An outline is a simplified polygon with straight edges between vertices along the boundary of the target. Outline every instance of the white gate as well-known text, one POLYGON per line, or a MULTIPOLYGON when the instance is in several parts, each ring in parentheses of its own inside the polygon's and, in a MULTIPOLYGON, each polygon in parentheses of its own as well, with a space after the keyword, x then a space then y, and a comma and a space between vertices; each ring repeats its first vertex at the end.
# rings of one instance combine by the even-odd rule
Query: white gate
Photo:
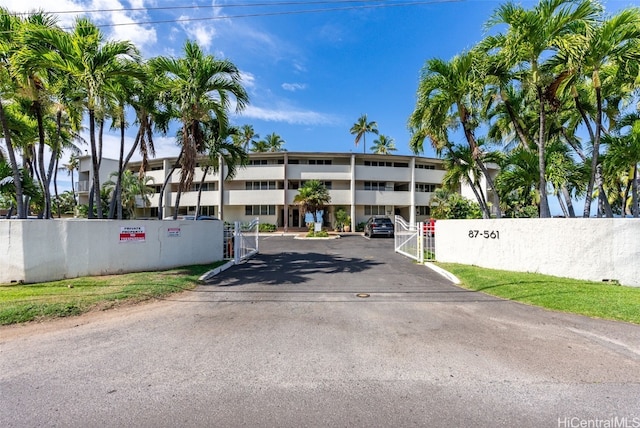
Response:
POLYGON ((430 225, 420 222, 412 225, 402 217, 396 214, 395 219, 395 230, 394 235, 395 247, 395 251, 413 259, 420 263, 427 261, 435 261, 435 229, 432 222, 430 225))
POLYGON ((395 251, 415 260, 422 264, 424 260, 423 241, 423 230, 422 223, 420 223, 413 225, 406 221, 403 217, 396 215, 395 218, 395 226, 394 235, 395 251))
POLYGON ((259 218, 256 218, 248 224, 244 224, 240 222, 235 222, 234 225, 225 225, 224 232, 224 259, 233 259, 235 264, 237 264, 251 257, 259 252, 259 218))

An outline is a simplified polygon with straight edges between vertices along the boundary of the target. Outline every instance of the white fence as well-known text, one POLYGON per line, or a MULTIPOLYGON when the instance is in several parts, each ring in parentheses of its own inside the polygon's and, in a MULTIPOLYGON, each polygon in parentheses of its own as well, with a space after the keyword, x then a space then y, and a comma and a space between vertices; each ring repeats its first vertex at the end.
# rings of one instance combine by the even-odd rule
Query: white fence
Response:
POLYGON ((222 221, 154 220, 137 221, 91 220, 74 219, 70 220, 0 220, 0 283, 24 282, 29 283, 47 281, 91 275, 113 274, 137 271, 156 270, 188 265, 209 263, 223 259, 223 225, 222 221))
POLYGON ((436 224, 436 246, 437 260, 441 262, 451 262, 512 271, 543 273, 556 276, 597 281, 617 281, 624 285, 640 287, 640 219, 510 219, 488 220, 438 220, 436 224))
POLYGON ((251 223, 242 225, 240 222, 235 222, 234 229, 234 262, 237 264, 251 257, 259 252, 259 219, 255 218, 251 223))

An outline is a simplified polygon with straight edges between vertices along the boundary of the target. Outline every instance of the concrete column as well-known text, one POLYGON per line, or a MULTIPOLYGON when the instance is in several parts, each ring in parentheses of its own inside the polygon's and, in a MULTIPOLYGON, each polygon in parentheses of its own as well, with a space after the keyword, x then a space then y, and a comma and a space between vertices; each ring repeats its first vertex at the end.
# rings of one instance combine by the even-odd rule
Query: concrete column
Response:
POLYGON ((224 178, 226 174, 224 160, 221 155, 219 158, 219 168, 218 187, 219 191, 218 192, 218 218, 224 222, 224 206, 225 202, 224 197, 224 178))
POLYGON ((416 159, 414 155, 411 160, 410 164, 411 172, 410 197, 410 217, 409 221, 411 225, 416 223, 416 210, 415 195, 416 191, 415 172, 415 163, 416 159))
POLYGON ((356 219, 356 164, 355 162, 356 158, 355 154, 351 154, 351 177, 350 184, 351 196, 350 200, 351 206, 350 214, 351 220, 351 231, 355 231, 356 219))
POLYGON ((284 194, 283 221, 284 231, 287 232, 289 223, 289 207, 287 198, 288 190, 288 155, 285 151, 284 156, 284 194))

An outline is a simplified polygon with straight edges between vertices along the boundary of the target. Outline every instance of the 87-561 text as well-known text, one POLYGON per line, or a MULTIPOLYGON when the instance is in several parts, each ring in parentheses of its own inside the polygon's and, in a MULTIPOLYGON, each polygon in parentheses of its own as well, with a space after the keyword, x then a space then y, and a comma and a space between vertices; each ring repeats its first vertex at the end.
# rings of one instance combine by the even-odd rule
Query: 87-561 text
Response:
POLYGON ((500 237, 500 232, 496 230, 482 230, 484 231, 476 230, 469 230, 468 234, 469 238, 476 238, 495 239, 499 239, 500 237))

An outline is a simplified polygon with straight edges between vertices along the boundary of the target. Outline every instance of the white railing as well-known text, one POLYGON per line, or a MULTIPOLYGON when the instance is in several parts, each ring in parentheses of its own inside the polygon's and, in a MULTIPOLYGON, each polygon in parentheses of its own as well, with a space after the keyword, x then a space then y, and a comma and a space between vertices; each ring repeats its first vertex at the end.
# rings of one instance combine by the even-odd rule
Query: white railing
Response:
POLYGON ((257 218, 248 224, 242 224, 240 221, 233 224, 225 224, 223 235, 223 259, 233 260, 235 265, 251 257, 259 252, 259 219, 257 218))
POLYGON ((424 263, 423 238, 423 227, 421 222, 413 225, 406 221, 403 217, 396 215, 395 220, 394 242, 395 251, 413 259, 420 263, 424 263))
POLYGON ((394 235, 395 251, 413 259, 420 263, 427 261, 435 261, 435 229, 432 223, 429 227, 427 223, 420 222, 413 225, 406 221, 402 216, 395 215, 395 230, 394 235))

